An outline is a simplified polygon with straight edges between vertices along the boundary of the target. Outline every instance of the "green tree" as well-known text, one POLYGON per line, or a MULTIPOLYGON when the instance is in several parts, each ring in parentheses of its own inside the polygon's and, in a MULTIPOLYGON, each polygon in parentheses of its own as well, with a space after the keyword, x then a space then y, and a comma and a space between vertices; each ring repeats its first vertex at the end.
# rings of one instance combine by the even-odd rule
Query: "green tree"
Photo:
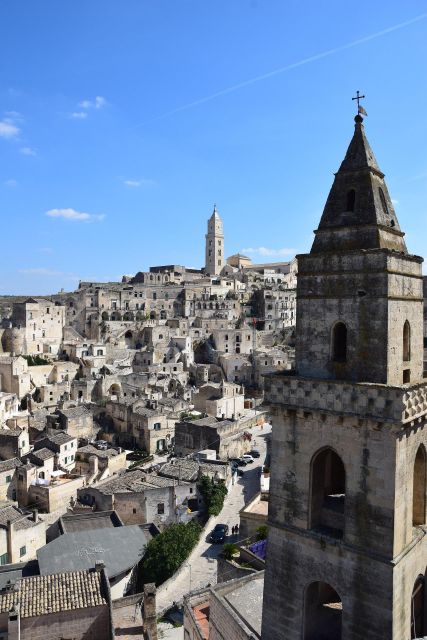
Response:
POLYGON ((232 560, 233 556, 239 552, 239 549, 235 543, 227 543, 223 545, 222 554, 227 560, 232 560))
POLYGON ((173 524, 160 534, 152 539, 147 545, 145 554, 140 564, 142 583, 147 583, 154 582, 158 586, 171 577, 186 559, 198 541, 202 528, 197 522, 193 521, 185 524, 173 524))
POLYGON ((268 526, 266 525, 262 525, 258 527, 256 531, 256 537, 257 541, 260 541, 266 539, 268 535, 268 526))
POLYGON ((202 476, 199 483, 199 490, 204 500, 207 512, 209 516, 214 516, 219 514, 223 507, 225 497, 227 494, 227 489, 223 481, 217 482, 207 476, 202 476))

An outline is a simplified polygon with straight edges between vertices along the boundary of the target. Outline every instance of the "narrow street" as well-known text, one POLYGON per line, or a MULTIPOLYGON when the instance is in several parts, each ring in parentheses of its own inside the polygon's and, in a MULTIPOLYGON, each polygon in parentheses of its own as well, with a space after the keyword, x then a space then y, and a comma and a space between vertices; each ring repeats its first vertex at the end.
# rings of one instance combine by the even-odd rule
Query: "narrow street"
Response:
MULTIPOLYGON (((216 559, 222 549, 222 544, 214 545, 207 541, 207 535, 203 535, 196 548, 197 552, 191 563, 191 568, 188 563, 186 568, 169 587, 167 591, 160 590, 157 600, 157 610, 161 611, 170 606, 175 602, 181 602, 186 593, 202 588, 208 585, 216 583, 217 567, 216 559)), ((263 429, 255 428, 251 430, 253 437, 252 446, 260 451, 261 456, 251 464, 243 468, 243 476, 237 476, 237 480, 226 497, 222 511, 213 521, 212 528, 217 523, 224 523, 229 525, 230 531, 228 541, 232 542, 237 541, 238 536, 232 537, 231 532, 231 527, 239 523, 239 510, 259 491, 260 481, 260 468, 264 461, 266 452, 265 435, 271 431, 271 425, 265 425, 263 429)), ((181 637, 165 635, 164 637, 181 637)))

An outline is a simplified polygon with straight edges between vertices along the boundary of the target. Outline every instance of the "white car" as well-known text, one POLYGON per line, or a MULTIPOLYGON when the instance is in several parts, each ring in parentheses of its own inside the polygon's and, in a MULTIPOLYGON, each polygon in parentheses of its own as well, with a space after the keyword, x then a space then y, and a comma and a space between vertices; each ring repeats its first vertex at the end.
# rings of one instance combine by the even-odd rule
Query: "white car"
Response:
POLYGON ((254 459, 252 455, 248 454, 244 454, 242 457, 242 458, 247 464, 255 462, 254 461, 254 459))

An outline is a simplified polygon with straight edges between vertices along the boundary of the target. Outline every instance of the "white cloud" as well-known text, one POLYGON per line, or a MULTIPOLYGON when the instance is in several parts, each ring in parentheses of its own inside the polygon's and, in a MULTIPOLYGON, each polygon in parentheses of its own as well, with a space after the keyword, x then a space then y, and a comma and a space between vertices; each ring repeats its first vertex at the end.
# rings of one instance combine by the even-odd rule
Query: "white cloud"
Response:
POLYGON ((74 112, 70 114, 70 117, 73 119, 86 119, 88 114, 87 113, 83 111, 78 111, 80 112, 74 112))
POLYGON ((44 267, 39 267, 35 268, 19 269, 18 272, 21 273, 29 275, 55 276, 60 276, 65 275, 63 272, 59 271, 52 270, 44 267))
POLYGON ((100 221, 104 219, 106 215, 100 214, 91 214, 77 211, 71 208, 65 208, 61 209, 52 209, 47 211, 46 215, 53 218, 61 218, 74 221, 84 221, 82 222, 100 221))
POLYGON ((275 249, 263 247, 262 246, 257 248, 247 248, 241 249, 242 253, 262 256, 263 257, 289 257, 295 255, 296 250, 292 248, 283 248, 275 249))
POLYGON ((151 179, 136 179, 138 180, 130 179, 126 179, 128 180, 124 180, 124 185, 130 187, 134 187, 134 188, 142 186, 151 186, 155 185, 155 181, 151 179))
POLYGON ((36 156, 37 154, 36 150, 30 147, 23 147, 20 149, 20 153, 27 156, 36 156))
POLYGON ((18 121, 22 122, 24 119, 22 115, 22 114, 17 111, 7 111, 6 113, 5 111, 5 116, 4 120, 10 123, 10 122, 14 123, 14 122, 18 121))
POLYGON ((141 186, 141 181, 137 180, 125 180, 124 183, 126 186, 131 187, 137 187, 141 186))
POLYGON ((17 180, 13 179, 9 179, 4 182, 4 185, 11 188, 15 188, 18 184, 17 180))
POLYGON ((399 204, 399 200, 397 199, 395 199, 391 198, 391 200, 392 204, 396 206, 397 205, 399 204))
POLYGON ((8 118, 3 119, 5 120, 0 121, 0 138, 10 139, 14 138, 18 136, 21 130, 8 118))
POLYGON ((101 96, 96 96, 94 100, 84 100, 79 103, 78 106, 83 109, 100 109, 106 106, 107 102, 105 98, 101 96))

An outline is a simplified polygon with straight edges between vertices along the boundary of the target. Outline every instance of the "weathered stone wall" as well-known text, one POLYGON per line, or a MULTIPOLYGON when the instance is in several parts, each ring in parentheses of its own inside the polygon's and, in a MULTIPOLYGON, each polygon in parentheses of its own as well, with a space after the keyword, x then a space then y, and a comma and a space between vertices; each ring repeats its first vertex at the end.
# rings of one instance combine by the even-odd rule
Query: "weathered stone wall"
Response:
POLYGON ((422 324, 423 302, 421 267, 421 259, 413 256, 396 256, 385 250, 331 254, 299 255, 297 322, 296 367, 300 375, 321 378, 333 378, 393 384, 403 384, 402 371, 409 367, 403 361, 403 327, 406 320, 411 323, 412 335, 411 381, 422 380, 422 324), (333 326, 338 321, 345 322, 347 329, 347 362, 331 362, 331 334, 333 326))
MULTIPOLYGON (((106 639, 110 637, 109 628, 109 616, 107 604, 101 607, 90 607, 80 610, 64 611, 58 613, 29 618, 22 618, 20 625, 20 635, 19 640, 56 640, 59 638, 72 638, 76 640, 100 640, 102 637, 106 639)), ((8 640, 18 640, 18 635, 9 633, 8 640)))

